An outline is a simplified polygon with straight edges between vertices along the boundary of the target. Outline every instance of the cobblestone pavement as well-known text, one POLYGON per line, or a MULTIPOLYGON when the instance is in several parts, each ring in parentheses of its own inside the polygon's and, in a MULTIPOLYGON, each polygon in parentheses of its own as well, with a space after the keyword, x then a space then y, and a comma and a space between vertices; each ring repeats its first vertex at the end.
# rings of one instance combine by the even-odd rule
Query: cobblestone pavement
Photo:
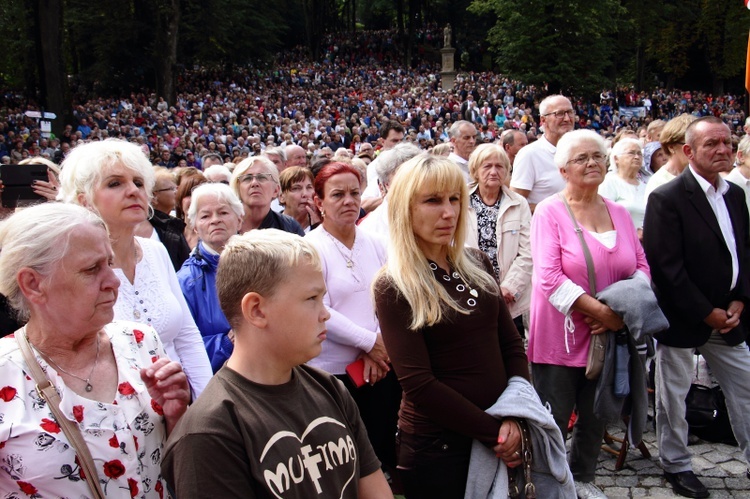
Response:
MULTIPOLYGON (((644 441, 651 455, 649 459, 643 458, 639 450, 631 448, 621 471, 615 471, 616 456, 602 451, 599 457, 599 463, 595 484, 599 486, 610 499, 646 497, 651 498, 678 497, 664 478, 658 459, 659 453, 656 443, 656 436, 652 424, 644 435, 644 441)), ((709 490, 713 499, 728 498, 741 498, 750 499, 750 481, 746 476, 747 466, 738 447, 699 440, 689 447, 693 454, 693 470, 709 490)), ((622 436, 624 424, 610 426, 609 433, 615 436, 622 436)))

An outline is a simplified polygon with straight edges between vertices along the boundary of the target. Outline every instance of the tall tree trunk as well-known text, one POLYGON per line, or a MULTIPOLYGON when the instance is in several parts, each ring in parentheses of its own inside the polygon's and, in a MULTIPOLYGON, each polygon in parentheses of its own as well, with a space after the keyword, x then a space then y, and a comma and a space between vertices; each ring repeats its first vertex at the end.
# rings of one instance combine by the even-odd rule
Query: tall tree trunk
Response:
POLYGON ((175 76, 175 70, 177 59, 177 50, 179 35, 180 7, 180 0, 165 0, 163 4, 157 7, 158 11, 157 34, 155 51, 155 64, 157 84, 157 95, 164 98, 170 105, 174 105, 176 101, 175 76))
POLYGON ((71 97, 63 61, 63 32, 62 28, 63 10, 63 0, 38 0, 37 24, 40 35, 39 40, 41 56, 40 63, 40 78, 43 82, 42 89, 41 102, 46 111, 56 113, 58 118, 52 122, 53 132, 57 135, 61 135, 64 129, 64 125, 73 121, 71 97))
POLYGON ((643 42, 639 42, 636 49, 636 56, 635 61, 636 65, 635 84, 635 89, 638 93, 645 88, 644 82, 645 78, 646 62, 645 48, 644 47, 643 42))
POLYGON ((408 68, 412 66, 416 27, 416 18, 418 14, 419 6, 418 0, 409 0, 408 17, 408 36, 407 34, 405 57, 406 57, 405 64, 408 68))
POLYGON ((397 12, 397 22, 398 34, 399 38, 403 41, 404 35, 404 18, 403 20, 404 12, 404 0, 395 0, 396 4, 397 12))

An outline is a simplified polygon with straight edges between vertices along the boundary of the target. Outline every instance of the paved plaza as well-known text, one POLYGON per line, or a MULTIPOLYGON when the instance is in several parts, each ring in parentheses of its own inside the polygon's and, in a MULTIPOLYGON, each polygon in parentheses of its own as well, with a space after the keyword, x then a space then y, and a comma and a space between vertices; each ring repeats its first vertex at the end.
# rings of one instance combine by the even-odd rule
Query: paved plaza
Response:
MULTIPOLYGON (((651 455, 650 459, 643 458, 639 450, 630 449, 624 467, 619 471, 615 471, 616 456, 605 452, 600 452, 596 483, 610 499, 645 497, 651 498, 678 497, 664 478, 658 459, 659 452, 656 443, 656 435, 651 421, 646 431, 644 441, 651 455)), ((689 447, 693 454, 693 470, 709 490, 712 498, 741 498, 750 499, 750 481, 746 476, 747 466, 738 447, 699 440, 689 447)), ((610 426, 609 433, 615 436, 623 436, 624 424, 610 426)))

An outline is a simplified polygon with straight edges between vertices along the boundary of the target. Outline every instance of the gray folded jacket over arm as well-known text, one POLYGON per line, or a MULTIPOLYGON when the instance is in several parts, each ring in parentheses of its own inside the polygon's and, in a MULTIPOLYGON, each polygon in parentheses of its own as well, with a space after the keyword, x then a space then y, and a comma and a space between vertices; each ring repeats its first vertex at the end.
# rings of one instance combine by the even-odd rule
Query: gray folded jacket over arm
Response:
POLYGON ((603 369, 598 382, 594 405, 594 412, 598 418, 608 421, 618 420, 624 415, 629 415, 628 440, 632 446, 637 446, 641 441, 647 420, 648 400, 645 360, 654 354, 654 344, 653 335, 668 328, 669 323, 659 307, 651 286, 644 273, 636 273, 629 278, 612 284, 597 294, 597 299, 608 305, 614 312, 621 316, 628 332, 628 347, 630 355, 630 395, 623 397, 615 397, 614 392, 615 351, 616 347, 615 332, 604 333, 609 335, 603 369))

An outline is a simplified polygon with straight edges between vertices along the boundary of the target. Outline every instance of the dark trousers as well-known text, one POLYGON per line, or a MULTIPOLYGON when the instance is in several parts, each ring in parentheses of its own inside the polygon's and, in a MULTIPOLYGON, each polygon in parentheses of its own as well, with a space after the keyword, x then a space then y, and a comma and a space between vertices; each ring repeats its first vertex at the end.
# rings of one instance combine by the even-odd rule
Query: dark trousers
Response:
POLYGON ((575 480, 583 482, 593 482, 606 424, 594 415, 593 406, 597 381, 586 380, 584 368, 580 368, 531 363, 532 375, 534 386, 543 404, 549 403, 556 423, 560 429, 564 439, 567 437, 567 427, 573 409, 578 408, 578 416, 572 435, 570 458, 570 468, 575 480))
POLYGON ((465 493, 472 440, 467 437, 446 431, 438 435, 417 435, 406 433, 400 431, 397 438, 398 456, 398 471, 402 482, 405 498, 410 499, 463 499, 465 493))
POLYGON ((395 442, 399 409, 401 397, 401 387, 392 368, 385 378, 371 386, 367 385, 357 388, 346 375, 337 375, 336 377, 342 380, 358 406, 360 415, 367 430, 369 440, 378 458, 387 467, 396 468, 396 457, 395 442))

